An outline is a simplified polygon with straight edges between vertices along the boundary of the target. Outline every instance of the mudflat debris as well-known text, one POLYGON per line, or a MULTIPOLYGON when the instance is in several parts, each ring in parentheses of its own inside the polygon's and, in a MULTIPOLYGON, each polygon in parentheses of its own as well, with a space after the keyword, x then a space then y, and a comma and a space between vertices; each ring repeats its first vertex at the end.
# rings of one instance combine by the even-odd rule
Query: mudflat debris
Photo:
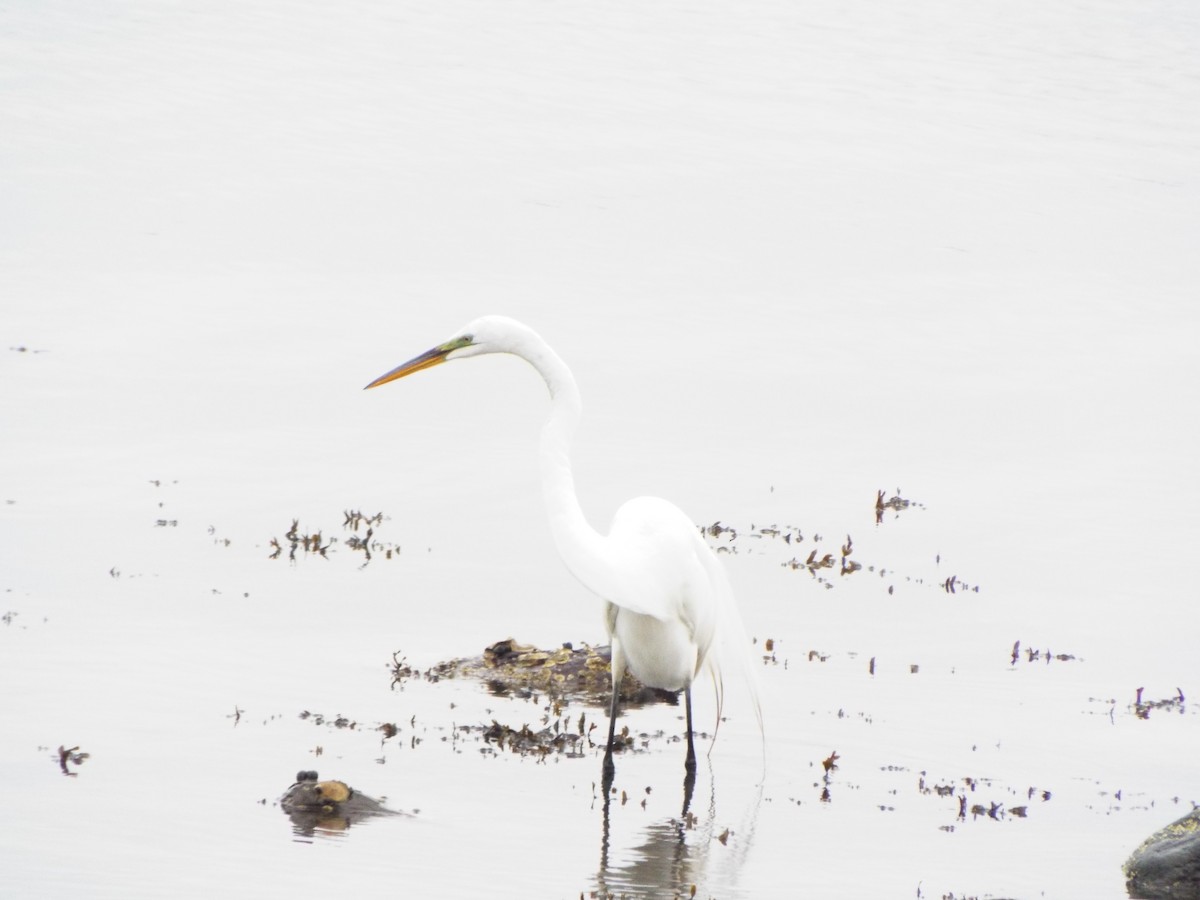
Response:
MULTIPOLYGON (((611 700, 610 647, 585 645, 577 648, 569 642, 551 651, 508 638, 488 645, 479 656, 454 659, 437 664, 422 672, 412 669, 398 650, 393 656, 393 688, 412 678, 420 678, 431 682, 453 678, 472 678, 481 681, 494 695, 526 697, 541 695, 607 708, 611 700)), ((657 702, 677 703, 677 694, 645 687, 628 671, 621 684, 621 704, 644 705, 657 702)))

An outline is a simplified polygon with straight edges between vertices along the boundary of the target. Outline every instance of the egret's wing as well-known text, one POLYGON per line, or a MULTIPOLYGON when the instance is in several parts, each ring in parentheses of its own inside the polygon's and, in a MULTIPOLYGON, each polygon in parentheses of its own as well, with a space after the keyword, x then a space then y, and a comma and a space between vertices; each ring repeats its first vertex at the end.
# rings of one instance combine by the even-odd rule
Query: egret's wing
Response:
POLYGON ((754 654, 723 565, 701 537, 698 529, 676 506, 656 498, 636 498, 619 508, 609 535, 610 568, 619 575, 616 585, 617 595, 605 598, 619 607, 666 621, 683 622, 690 630, 699 654, 699 668, 709 670, 716 691, 719 722, 723 710, 725 677, 730 672, 739 672, 747 685, 762 738, 765 769, 765 729, 754 654))
POLYGON ((694 632, 698 646, 708 646, 715 623, 712 587, 704 560, 697 552, 697 529, 678 508, 658 498, 642 497, 627 502, 616 512, 607 542, 610 567, 617 578, 615 595, 605 599, 625 609, 664 621, 685 623, 694 632))

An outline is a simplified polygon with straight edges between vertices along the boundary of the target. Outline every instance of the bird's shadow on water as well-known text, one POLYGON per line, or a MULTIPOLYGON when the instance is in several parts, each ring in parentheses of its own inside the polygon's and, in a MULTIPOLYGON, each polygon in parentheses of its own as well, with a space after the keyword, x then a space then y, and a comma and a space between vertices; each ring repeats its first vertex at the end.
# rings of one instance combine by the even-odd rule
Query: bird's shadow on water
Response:
POLYGON ((614 798, 619 808, 626 806, 614 790, 605 790, 602 803, 599 868, 594 880, 594 895, 600 898, 628 896, 632 897, 689 896, 694 886, 708 894, 719 889, 723 896, 736 895, 739 874, 751 849, 763 793, 761 784, 743 799, 744 805, 735 827, 728 827, 723 817, 718 826, 716 780, 709 765, 701 786, 707 786, 706 796, 694 804, 696 777, 692 773, 684 781, 680 814, 656 821, 640 830, 640 843, 627 849, 613 846, 612 818, 614 798))

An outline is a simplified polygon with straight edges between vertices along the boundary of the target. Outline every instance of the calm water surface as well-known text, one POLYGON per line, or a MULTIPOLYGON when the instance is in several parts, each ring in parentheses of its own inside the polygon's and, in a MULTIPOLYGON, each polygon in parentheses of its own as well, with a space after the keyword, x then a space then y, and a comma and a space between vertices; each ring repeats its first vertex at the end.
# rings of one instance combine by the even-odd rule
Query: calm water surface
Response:
MULTIPOLYGON (((0 551, 0 748, 11 810, 0 826, 5 892, 19 897, 305 896, 396 891, 417 896, 575 897, 592 892, 710 897, 1123 897, 1120 864, 1143 837, 1200 802, 1195 546, 1197 402, 1197 14, 1180 4, 946 4, 905 5, 662 5, 298 4, 41 4, 10 10, 0 35, 0 391, 3 542, 0 551), (599 527, 628 496, 663 494, 700 522, 736 526, 724 554, 751 635, 775 649, 759 672, 766 703, 767 773, 743 690, 736 689, 682 825, 680 710, 656 705, 626 716, 646 749, 621 759, 607 822, 597 787, 601 751, 541 760, 494 752, 470 726, 543 724, 546 702, 495 697, 471 682, 390 684, 394 651, 420 669, 510 636, 544 646, 604 640, 599 608, 557 561, 541 509, 534 453, 546 392, 522 362, 490 357, 363 394, 362 384, 492 310, 533 323, 574 368, 587 406, 575 456, 582 505, 599 527), (334 833, 298 835, 274 802, 302 768, 343 780, 407 813, 334 833), (363 567, 341 523, 351 508, 387 516, 374 536, 399 552, 363 567), (293 521, 336 540, 328 557, 268 558, 293 521), (795 570, 813 549, 838 557, 848 536, 861 572, 795 570), (875 521, 876 490, 915 502, 875 521), (91 754, 64 778, 59 745, 91 754)), ((697 718, 711 732, 713 704, 699 689, 697 718)))

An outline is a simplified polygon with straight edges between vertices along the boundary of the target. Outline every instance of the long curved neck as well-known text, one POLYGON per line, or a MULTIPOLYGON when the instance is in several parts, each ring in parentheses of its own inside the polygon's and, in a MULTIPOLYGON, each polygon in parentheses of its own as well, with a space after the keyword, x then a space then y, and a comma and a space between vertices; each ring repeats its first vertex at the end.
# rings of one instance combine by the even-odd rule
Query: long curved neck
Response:
POLYGON ((581 417, 582 406, 577 385, 570 371, 557 354, 539 337, 531 332, 519 353, 541 374, 549 390, 553 412, 541 431, 540 458, 543 493, 552 533, 559 553, 572 573, 592 591, 606 598, 614 596, 611 569, 605 559, 606 539, 588 523, 578 502, 570 460, 571 442, 581 417))

